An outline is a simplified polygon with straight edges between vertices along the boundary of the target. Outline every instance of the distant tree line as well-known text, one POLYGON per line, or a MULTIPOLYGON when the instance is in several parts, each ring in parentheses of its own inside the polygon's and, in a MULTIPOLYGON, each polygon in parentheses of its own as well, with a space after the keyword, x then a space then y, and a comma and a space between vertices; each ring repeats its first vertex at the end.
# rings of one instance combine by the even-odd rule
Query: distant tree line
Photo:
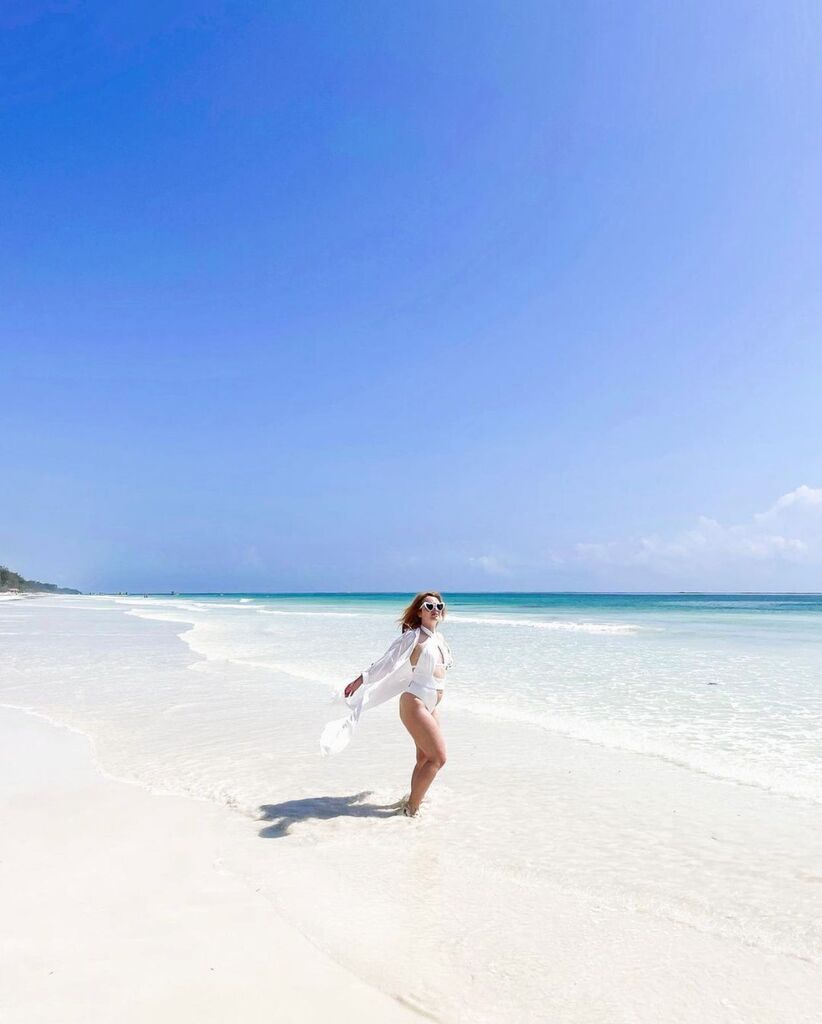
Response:
POLYGON ((79 595, 80 591, 68 588, 61 588, 55 585, 26 579, 17 573, 4 566, 0 566, 0 592, 6 591, 63 593, 79 595))

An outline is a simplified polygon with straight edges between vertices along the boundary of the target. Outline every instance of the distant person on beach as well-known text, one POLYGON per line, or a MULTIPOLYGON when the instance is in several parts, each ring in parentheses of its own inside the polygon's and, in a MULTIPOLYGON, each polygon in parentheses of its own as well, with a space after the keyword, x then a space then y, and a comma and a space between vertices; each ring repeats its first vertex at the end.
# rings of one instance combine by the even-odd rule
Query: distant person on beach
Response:
POLYGON ((363 711, 382 703, 399 694, 400 718, 416 745, 416 764, 411 777, 411 791, 401 808, 406 816, 415 816, 428 789, 446 760, 446 750, 439 720, 438 706, 443 696, 446 671, 453 663, 450 648, 438 629, 446 613, 445 604, 440 593, 432 591, 418 593, 399 619, 402 631, 383 656, 345 687, 344 694, 351 710, 348 716, 330 723, 323 732, 320 743, 323 754, 339 753, 348 744, 363 711))

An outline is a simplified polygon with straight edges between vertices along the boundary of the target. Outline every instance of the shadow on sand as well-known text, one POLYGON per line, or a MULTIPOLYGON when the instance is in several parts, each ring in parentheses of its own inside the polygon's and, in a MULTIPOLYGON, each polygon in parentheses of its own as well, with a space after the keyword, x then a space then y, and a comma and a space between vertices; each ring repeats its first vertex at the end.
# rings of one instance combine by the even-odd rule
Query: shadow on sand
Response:
POLYGON ((372 794, 368 791, 348 796, 333 796, 308 798, 283 802, 278 804, 262 805, 259 809, 259 820, 273 822, 259 831, 259 836, 265 838, 278 838, 288 835, 292 826, 296 823, 313 819, 324 820, 340 817, 367 817, 386 818, 395 816, 401 808, 402 801, 386 804, 364 803, 365 799, 372 794))

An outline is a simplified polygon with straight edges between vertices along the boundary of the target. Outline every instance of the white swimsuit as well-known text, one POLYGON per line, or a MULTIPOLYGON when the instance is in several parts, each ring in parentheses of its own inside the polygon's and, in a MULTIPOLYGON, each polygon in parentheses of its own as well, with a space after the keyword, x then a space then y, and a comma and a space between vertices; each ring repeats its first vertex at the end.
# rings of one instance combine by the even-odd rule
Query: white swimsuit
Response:
POLYGON ((320 744, 323 754, 337 753, 347 746, 363 712, 407 691, 420 699, 430 711, 437 704, 439 690, 444 689, 444 679, 434 676, 434 669, 440 665, 446 670, 452 666, 453 660, 447 643, 439 632, 434 633, 421 626, 407 631, 397 637, 383 656, 362 672, 363 683, 352 696, 345 699, 350 712, 345 717, 328 723, 322 733, 320 744), (410 664, 411 654, 419 646, 423 648, 415 667, 410 664))
POLYGON ((416 645, 422 648, 416 665, 411 666, 411 679, 405 690, 421 700, 429 711, 433 711, 438 702, 439 696, 438 691, 444 690, 445 680, 444 676, 450 660, 446 653, 448 647, 439 642, 441 638, 423 626, 419 626, 420 635, 428 634, 426 638, 416 645), (437 669, 442 670, 442 676, 434 675, 437 669))

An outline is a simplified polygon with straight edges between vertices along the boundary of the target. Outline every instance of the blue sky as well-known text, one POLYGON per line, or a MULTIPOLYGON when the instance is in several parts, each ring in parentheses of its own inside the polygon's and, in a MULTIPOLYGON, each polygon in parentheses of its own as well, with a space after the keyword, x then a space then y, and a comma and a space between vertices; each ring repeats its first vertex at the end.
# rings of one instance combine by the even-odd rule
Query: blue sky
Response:
POLYGON ((0 12, 0 288, 0 471, 0 560, 30 575, 88 589, 787 589, 822 589, 822 257, 821 16, 817 4, 682 3, 192 3, 123 5, 7 2, 0 12))

